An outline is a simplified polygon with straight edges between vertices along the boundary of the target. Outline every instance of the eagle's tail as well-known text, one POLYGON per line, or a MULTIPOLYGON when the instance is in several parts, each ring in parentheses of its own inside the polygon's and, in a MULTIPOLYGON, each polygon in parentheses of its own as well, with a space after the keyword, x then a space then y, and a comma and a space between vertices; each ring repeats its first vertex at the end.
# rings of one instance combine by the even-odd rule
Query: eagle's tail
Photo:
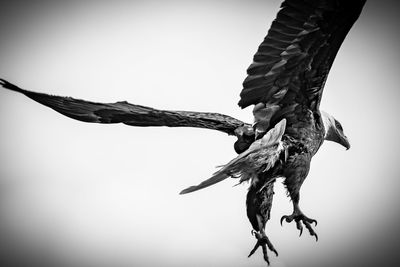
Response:
POLYGON ((225 165, 219 170, 210 178, 197 185, 189 187, 181 191, 180 194, 184 194, 196 191, 212 185, 224 180, 229 177, 240 178, 241 182, 245 181, 257 176, 258 173, 264 172, 272 168, 279 159, 280 155, 285 149, 281 140, 286 128, 286 120, 282 119, 279 123, 276 124, 274 128, 269 131, 260 139, 253 142, 249 148, 225 165))

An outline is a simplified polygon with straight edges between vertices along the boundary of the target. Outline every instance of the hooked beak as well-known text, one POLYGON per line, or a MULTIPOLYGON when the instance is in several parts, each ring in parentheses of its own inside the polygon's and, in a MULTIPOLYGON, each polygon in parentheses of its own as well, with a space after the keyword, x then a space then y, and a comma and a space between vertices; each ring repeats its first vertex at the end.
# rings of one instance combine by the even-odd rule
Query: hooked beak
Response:
POLYGON ((344 146, 346 149, 347 150, 349 150, 351 146, 350 145, 350 144, 348 139, 345 135, 341 140, 340 144, 344 146))

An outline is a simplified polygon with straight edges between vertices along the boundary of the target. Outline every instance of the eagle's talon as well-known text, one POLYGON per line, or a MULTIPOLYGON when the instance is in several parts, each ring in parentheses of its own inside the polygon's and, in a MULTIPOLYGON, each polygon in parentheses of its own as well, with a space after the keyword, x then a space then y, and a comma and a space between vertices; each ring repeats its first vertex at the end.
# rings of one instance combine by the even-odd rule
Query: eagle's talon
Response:
POLYGON ((270 264, 269 259, 267 255, 265 253, 264 255, 264 259, 267 263, 269 267, 270 264))
POLYGON ((278 257, 278 253, 276 249, 272 246, 272 243, 270 248, 269 246, 269 248, 270 250, 275 253, 276 257, 278 257))
POLYGON ((299 236, 301 236, 303 232, 303 224, 308 229, 311 236, 315 236, 317 241, 318 241, 318 236, 314 230, 311 224, 315 223, 315 227, 317 224, 317 220, 306 217, 303 213, 294 212, 294 213, 290 215, 286 215, 282 216, 280 221, 282 226, 283 219, 284 220, 289 223, 290 222, 295 221, 296 223, 296 227, 300 232, 299 236))
POLYGON ((300 221, 298 220, 296 220, 296 226, 297 228, 300 232, 299 236, 301 236, 303 231, 303 227, 300 221))
POLYGON ((318 236, 312 227, 310 223, 306 221, 307 222, 303 222, 308 230, 309 230, 309 232, 311 236, 315 236, 317 242, 318 240, 318 236))
POLYGON ((284 220, 289 223, 293 220, 292 216, 285 215, 281 217, 280 222, 280 223, 282 227, 283 220, 284 220))
POLYGON ((278 256, 278 252, 277 251, 272 244, 269 239, 265 234, 264 232, 258 232, 253 230, 252 232, 252 236, 253 234, 257 240, 257 241, 254 247, 249 254, 248 257, 252 256, 255 252, 260 246, 262 247, 264 260, 266 261, 269 266, 270 264, 267 252, 267 248, 273 252, 274 252, 276 256, 278 256))

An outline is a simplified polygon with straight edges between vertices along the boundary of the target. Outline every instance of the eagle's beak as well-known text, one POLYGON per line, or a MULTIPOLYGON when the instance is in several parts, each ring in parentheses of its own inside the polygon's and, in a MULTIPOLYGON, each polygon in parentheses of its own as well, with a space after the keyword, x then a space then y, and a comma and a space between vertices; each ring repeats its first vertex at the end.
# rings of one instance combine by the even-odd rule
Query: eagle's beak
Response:
POLYGON ((350 145, 348 138, 345 136, 341 139, 341 143, 340 141, 341 145, 342 145, 347 149, 345 150, 349 150, 351 146, 350 145))

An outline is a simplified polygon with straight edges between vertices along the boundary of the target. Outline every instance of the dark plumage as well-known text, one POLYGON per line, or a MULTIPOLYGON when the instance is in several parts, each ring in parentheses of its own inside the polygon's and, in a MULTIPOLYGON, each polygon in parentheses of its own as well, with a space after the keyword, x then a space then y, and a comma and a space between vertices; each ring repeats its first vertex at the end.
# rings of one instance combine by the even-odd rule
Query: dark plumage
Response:
POLYGON ((248 77, 243 82, 239 105, 242 109, 254 104, 254 125, 248 124, 226 115, 216 113, 158 110, 153 108, 131 104, 126 102, 108 103, 97 103, 66 97, 55 96, 24 90, 0 78, 0 84, 5 88, 19 92, 40 103, 51 108, 68 117, 85 122, 106 123, 122 123, 133 126, 197 127, 217 130, 238 137, 233 147, 239 155, 202 183, 183 190, 182 194, 192 192, 209 186, 230 177, 239 178, 240 183, 249 181, 250 185, 246 200, 247 215, 253 229, 257 242, 249 257, 261 246, 263 250, 264 258, 269 264, 267 248, 279 255, 265 233, 265 226, 270 217, 273 195, 273 186, 276 178, 284 178, 284 184, 293 203, 293 213, 282 217, 281 221, 294 221, 301 234, 304 225, 314 237, 318 238, 311 224, 317 222, 305 216, 299 206, 301 185, 308 174, 311 160, 325 140, 335 141, 348 149, 350 145, 341 125, 335 118, 319 109, 320 102, 325 82, 335 57, 346 35, 361 13, 365 0, 287 0, 282 3, 281 8, 268 33, 256 52, 252 63, 247 70, 248 77))

